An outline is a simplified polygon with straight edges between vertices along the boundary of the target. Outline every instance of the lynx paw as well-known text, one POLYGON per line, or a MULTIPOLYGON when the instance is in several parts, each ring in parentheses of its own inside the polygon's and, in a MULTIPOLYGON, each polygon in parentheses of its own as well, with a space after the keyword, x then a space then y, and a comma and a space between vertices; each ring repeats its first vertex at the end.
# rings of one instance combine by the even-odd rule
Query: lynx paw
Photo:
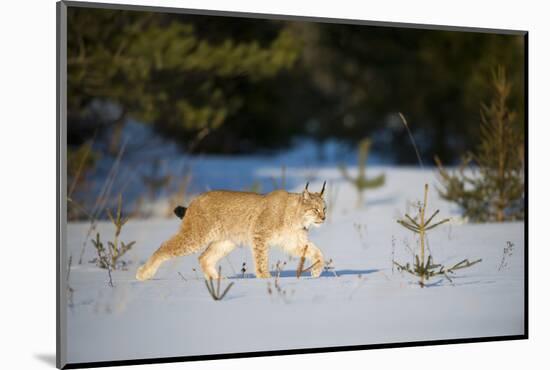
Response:
POLYGON ((322 269, 313 269, 311 272, 311 276, 315 278, 321 277, 320 276, 322 273, 322 269))
POLYGON ((149 280, 153 275, 152 273, 144 268, 144 266, 140 266, 137 271, 136 274, 136 279, 140 281, 142 281, 149 280))
MULTIPOLYGON (((217 272, 210 273, 204 272, 203 275, 205 280, 218 280, 220 277, 217 272)), ((223 277, 221 277, 221 279, 226 279, 223 277)))
POLYGON ((323 271, 324 266, 324 262, 321 258, 321 260, 318 260, 318 261, 312 269, 311 272, 311 276, 315 278, 316 278, 320 277, 323 271))

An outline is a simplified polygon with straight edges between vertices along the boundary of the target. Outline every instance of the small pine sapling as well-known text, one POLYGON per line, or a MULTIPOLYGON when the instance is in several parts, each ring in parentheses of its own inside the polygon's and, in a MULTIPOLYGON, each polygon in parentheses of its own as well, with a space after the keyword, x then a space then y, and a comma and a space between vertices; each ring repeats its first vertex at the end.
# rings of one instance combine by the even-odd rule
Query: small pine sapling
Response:
POLYGON ((232 281, 227 287, 226 287, 222 293, 220 293, 221 291, 221 265, 218 269, 218 277, 216 280, 216 287, 214 287, 214 283, 212 278, 206 279, 205 278, 205 282, 207 289, 214 301, 221 301, 226 295, 230 289, 234 284, 232 281))
POLYGON ((96 263, 98 267, 103 268, 105 269, 110 268, 110 260, 107 255, 106 249, 104 247, 103 243, 100 238, 100 233, 98 232, 95 239, 92 239, 92 243, 94 246, 96 250, 97 256, 97 258, 90 262, 94 262, 96 263))
POLYGON ((119 195, 116 216, 113 216, 112 212, 108 208, 107 212, 108 216, 112 223, 115 227, 115 237, 113 242, 109 241, 108 243, 111 262, 111 268, 116 269, 119 262, 119 258, 123 256, 126 252, 130 250, 135 243, 135 240, 127 244, 119 240, 120 234, 123 227, 127 222, 129 218, 122 218, 122 197, 123 196, 119 195))
POLYGON ((498 68, 493 75, 492 83, 493 97, 489 105, 481 104, 481 120, 480 135, 481 141, 475 153, 466 153, 457 171, 451 172, 445 169, 438 157, 434 157, 438 167, 440 181, 443 187, 439 192, 442 197, 459 205, 467 218, 475 222, 485 222, 524 219, 524 156, 523 133, 515 113, 509 109, 507 101, 511 91, 511 85, 508 81, 503 68, 498 68))
POLYGON ((359 142, 358 147, 358 174, 355 178, 350 175, 347 169, 343 164, 339 166, 340 171, 345 179, 354 185, 358 195, 357 203, 357 207, 361 207, 364 200, 364 190, 376 188, 383 186, 385 182, 385 174, 381 174, 373 178, 368 178, 366 174, 366 169, 367 161, 371 145, 371 141, 368 137, 359 142))
POLYGON ((426 218, 427 201, 428 191, 428 184, 425 184, 424 193, 424 201, 419 207, 418 215, 414 218, 406 214, 404 219, 396 220, 400 225, 413 232, 419 235, 420 249, 420 255, 414 253, 414 261, 412 267, 410 263, 402 264, 392 261, 399 271, 405 271, 420 278, 420 287, 425 287, 425 281, 434 276, 442 275, 452 282, 449 275, 454 273, 457 270, 469 267, 482 261, 480 259, 470 262, 467 258, 448 268, 440 264, 435 264, 431 255, 425 256, 425 240, 427 231, 431 230, 449 221, 449 218, 433 223, 434 217, 440 212, 437 209, 430 217, 426 218))
POLYGON ((111 210, 107 209, 107 214, 115 228, 115 235, 113 241, 108 241, 107 244, 108 248, 104 247, 103 242, 101 242, 99 233, 96 234, 96 239, 91 241, 96 249, 97 257, 91 262, 95 262, 100 268, 105 268, 111 270, 115 270, 126 265, 125 261, 119 260, 123 255, 132 248, 136 241, 133 241, 127 244, 120 240, 120 235, 123 227, 129 219, 127 218, 123 218, 122 213, 122 196, 119 196, 117 210, 115 215, 112 214, 111 210))
POLYGON ((100 239, 100 235, 98 232, 96 235, 96 239, 92 239, 92 243, 96 250, 98 256, 95 260, 98 267, 102 268, 107 269, 109 280, 109 286, 114 287, 112 280, 112 276, 111 272, 112 268, 111 264, 111 259, 108 254, 103 244, 100 239))

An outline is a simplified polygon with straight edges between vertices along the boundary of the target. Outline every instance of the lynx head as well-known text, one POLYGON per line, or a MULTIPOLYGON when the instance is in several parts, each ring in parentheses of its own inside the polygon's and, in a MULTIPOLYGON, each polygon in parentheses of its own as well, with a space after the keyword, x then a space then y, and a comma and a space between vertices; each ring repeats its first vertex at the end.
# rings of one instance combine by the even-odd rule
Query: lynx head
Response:
POLYGON ((324 199, 324 193, 326 184, 326 180, 323 185, 322 189, 319 193, 313 192, 309 192, 308 187, 309 183, 307 183, 301 197, 302 202, 303 218, 303 226, 307 229, 311 226, 319 227, 326 219, 326 205, 324 199))

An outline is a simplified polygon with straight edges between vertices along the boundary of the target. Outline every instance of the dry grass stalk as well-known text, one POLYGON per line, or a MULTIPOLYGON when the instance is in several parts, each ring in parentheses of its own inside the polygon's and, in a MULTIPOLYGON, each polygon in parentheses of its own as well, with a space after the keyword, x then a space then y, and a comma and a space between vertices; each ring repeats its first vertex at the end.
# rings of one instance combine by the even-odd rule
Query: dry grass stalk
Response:
POLYGON ((205 284, 210 294, 214 301, 221 301, 226 295, 230 289, 234 284, 234 282, 231 282, 224 290, 220 295, 221 287, 221 265, 218 269, 218 277, 216 280, 216 287, 214 287, 214 281, 212 278, 208 279, 209 280, 205 279, 205 284))
POLYGON ((187 281, 188 280, 184 277, 182 273, 178 271, 178 274, 183 281, 187 281))
POLYGON ((94 206, 91 212, 87 212, 91 215, 90 220, 90 225, 83 243, 79 258, 79 264, 81 264, 87 243, 93 232, 96 230, 98 217, 104 211, 108 197, 109 198, 111 190, 119 168, 122 157, 125 151, 127 141, 125 141, 120 148, 116 158, 106 178, 102 188, 96 199, 94 206))
POLYGON ((327 189, 327 195, 326 199, 327 207, 327 222, 331 222, 333 211, 336 204, 338 195, 339 187, 333 185, 332 181, 329 181, 329 183, 327 189))
POLYGON ((67 285, 68 300, 68 306, 72 308, 74 306, 73 297, 74 293, 74 289, 70 286, 70 275, 72 267, 72 254, 69 258, 68 264, 66 281, 67 285))
MULTIPOLYGON (((280 276, 283 269, 286 264, 286 262, 281 263, 281 261, 278 261, 275 268, 276 268, 276 273, 274 281, 274 285, 275 291, 279 297, 283 300, 284 303, 290 303, 290 300, 288 299, 289 295, 288 295, 286 290, 281 287, 280 282, 280 276)), ((271 283, 269 280, 267 284, 268 286, 268 293, 269 295, 273 295, 273 290, 271 287, 271 283)), ((294 291, 291 291, 291 294, 294 294, 294 291)))
POLYGON ((324 271, 326 271, 328 273, 332 273, 335 277, 339 277, 335 270, 334 264, 332 258, 325 262, 324 271))
POLYGON ((285 190, 286 186, 286 166, 282 165, 281 168, 280 185, 278 181, 275 177, 272 177, 271 179, 273 184, 273 188, 276 189, 281 189, 285 190))
POLYGON ((407 120, 401 112, 398 113, 404 126, 405 127, 410 139, 413 146, 421 169, 423 169, 423 163, 420 155, 415 141, 411 131, 410 130, 407 120))
POLYGON ((95 134, 93 139, 84 145, 86 145, 86 150, 78 166, 77 170, 70 187, 68 191, 67 197, 70 198, 75 190, 83 170, 85 166, 84 166, 92 150, 93 144, 95 140, 95 134))
POLYGON ((507 245, 503 250, 503 255, 500 263, 498 267, 498 271, 500 271, 505 268, 508 267, 508 259, 512 256, 514 244, 512 242, 508 241, 507 240, 507 245))
POLYGON ((306 258, 307 248, 308 250, 308 245, 306 245, 303 250, 302 255, 301 255, 297 270, 297 278, 301 278, 299 277, 304 273, 309 271, 314 267, 320 262, 319 260, 315 261, 312 265, 304 269, 305 262, 306 258))

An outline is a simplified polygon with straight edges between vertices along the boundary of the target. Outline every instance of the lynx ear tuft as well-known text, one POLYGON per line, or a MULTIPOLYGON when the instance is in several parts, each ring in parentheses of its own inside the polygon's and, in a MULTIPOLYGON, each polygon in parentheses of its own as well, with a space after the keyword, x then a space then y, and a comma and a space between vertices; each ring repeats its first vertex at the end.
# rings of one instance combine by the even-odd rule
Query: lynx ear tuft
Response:
POLYGON ((323 184, 323 186, 321 190, 320 195, 323 196, 325 190, 326 184, 326 179, 323 184))
POLYGON ((304 191, 302 193, 303 199, 308 200, 310 196, 308 188, 309 184, 309 182, 307 182, 305 186, 304 191))

